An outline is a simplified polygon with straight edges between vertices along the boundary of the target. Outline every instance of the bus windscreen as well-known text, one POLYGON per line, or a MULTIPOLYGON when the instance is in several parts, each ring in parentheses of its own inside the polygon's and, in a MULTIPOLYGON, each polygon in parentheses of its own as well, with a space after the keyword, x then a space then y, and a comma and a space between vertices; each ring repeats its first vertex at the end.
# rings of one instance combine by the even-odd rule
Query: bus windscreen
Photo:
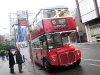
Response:
POLYGON ((55 33, 57 34, 48 34, 47 37, 48 48, 50 49, 55 48, 62 47, 62 42, 61 38, 60 33, 55 33))

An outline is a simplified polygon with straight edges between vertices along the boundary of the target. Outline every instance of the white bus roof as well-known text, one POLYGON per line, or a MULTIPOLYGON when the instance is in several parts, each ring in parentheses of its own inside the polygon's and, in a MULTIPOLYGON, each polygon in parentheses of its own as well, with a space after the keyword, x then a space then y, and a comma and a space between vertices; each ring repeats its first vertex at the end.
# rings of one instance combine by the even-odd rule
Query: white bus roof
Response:
MULTIPOLYGON (((64 9, 68 9, 68 7, 67 6, 59 5, 55 5, 57 6, 52 6, 44 8, 41 8, 37 13, 35 16, 36 17, 41 10, 47 10, 58 9, 62 9, 60 8, 64 9)), ((34 17, 33 21, 35 19, 34 17)))
POLYGON ((40 8, 43 10, 50 9, 58 9, 65 8, 63 9, 67 8, 68 10, 68 7, 67 6, 57 5, 55 6, 48 7, 44 8, 40 8))

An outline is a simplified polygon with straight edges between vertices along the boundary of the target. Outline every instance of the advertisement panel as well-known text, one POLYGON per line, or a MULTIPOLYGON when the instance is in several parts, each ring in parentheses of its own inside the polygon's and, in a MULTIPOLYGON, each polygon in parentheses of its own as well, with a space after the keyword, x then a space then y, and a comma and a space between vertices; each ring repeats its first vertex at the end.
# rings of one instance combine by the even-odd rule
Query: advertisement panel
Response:
POLYGON ((18 42, 23 42, 24 41, 24 37, 22 31, 23 33, 21 26, 18 26, 17 31, 16 29, 16 34, 18 42))
POLYGON ((18 22, 18 26, 27 26, 28 24, 28 14, 27 10, 19 10, 21 11, 17 11, 17 16, 18 22))

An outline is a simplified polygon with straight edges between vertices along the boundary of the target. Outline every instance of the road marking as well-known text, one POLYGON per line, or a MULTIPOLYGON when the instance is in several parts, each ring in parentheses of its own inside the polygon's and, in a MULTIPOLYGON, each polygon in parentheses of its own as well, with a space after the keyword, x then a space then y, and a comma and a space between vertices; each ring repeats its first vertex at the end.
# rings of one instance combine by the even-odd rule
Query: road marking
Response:
POLYGON ((88 59, 81 58, 82 60, 86 60, 95 61, 100 61, 100 60, 88 59))
POLYGON ((87 47, 83 47, 85 48, 81 48, 84 49, 91 49, 87 47))
POLYGON ((94 64, 90 64, 88 65, 95 66, 99 66, 100 68, 100 65, 94 64))

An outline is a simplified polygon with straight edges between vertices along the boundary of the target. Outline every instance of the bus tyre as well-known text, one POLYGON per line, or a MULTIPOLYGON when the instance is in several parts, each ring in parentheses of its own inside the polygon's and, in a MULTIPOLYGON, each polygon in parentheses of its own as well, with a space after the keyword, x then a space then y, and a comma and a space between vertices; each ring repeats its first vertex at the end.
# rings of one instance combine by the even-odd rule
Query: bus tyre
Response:
POLYGON ((81 58, 77 60, 74 64, 75 66, 76 64, 76 66, 80 64, 81 60, 81 58))
POLYGON ((43 64, 44 62, 44 68, 45 68, 47 72, 51 72, 52 71, 52 67, 46 59, 45 58, 43 64))

